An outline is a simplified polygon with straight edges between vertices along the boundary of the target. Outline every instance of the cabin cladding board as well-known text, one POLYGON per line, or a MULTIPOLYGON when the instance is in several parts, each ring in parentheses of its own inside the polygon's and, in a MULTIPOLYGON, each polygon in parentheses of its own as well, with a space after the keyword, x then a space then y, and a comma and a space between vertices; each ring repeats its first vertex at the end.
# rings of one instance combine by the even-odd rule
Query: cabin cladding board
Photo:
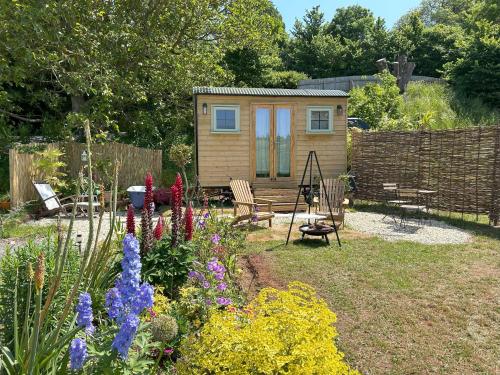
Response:
MULTIPOLYGON (((293 136, 292 134, 293 159, 291 165, 293 169, 291 181, 294 185, 300 181, 308 154, 312 150, 316 151, 325 178, 335 177, 346 172, 346 125, 347 97, 288 97, 209 95, 201 95, 197 96, 197 150, 198 172, 201 185, 206 187, 229 186, 230 179, 242 179, 254 182, 255 157, 253 111, 256 105, 270 105, 291 106, 293 110, 292 118, 293 136), (240 105, 240 131, 236 133, 212 133, 212 105, 240 105), (333 107, 333 133, 312 134, 307 132, 307 106, 328 106, 333 107), (336 108, 340 104, 344 108, 341 116, 337 115, 336 108), (203 114, 203 103, 207 103, 207 114, 203 114)), ((273 186, 274 181, 269 181, 269 186, 273 186)))

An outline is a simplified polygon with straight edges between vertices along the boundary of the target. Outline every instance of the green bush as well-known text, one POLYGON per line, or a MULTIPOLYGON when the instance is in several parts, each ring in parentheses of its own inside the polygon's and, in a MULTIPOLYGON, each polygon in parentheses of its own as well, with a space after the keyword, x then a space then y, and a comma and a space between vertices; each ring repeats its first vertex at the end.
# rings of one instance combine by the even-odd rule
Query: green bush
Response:
MULTIPOLYGON (((45 252, 46 268, 46 273, 53 276, 57 249, 55 238, 50 236, 41 242, 30 241, 26 245, 19 247, 14 250, 7 249, 6 253, 0 260, 0 326, 5 327, 2 331, 2 336, 3 345, 8 345, 12 339, 14 334, 13 328, 14 312, 14 292, 16 284, 16 276, 18 279, 18 320, 22 322, 24 315, 26 306, 29 283, 29 269, 35 267, 36 259, 41 252, 45 252)), ((57 316, 65 302, 67 293, 72 287, 77 277, 80 254, 76 248, 71 246, 69 250, 66 265, 67 272, 63 274, 60 286, 48 316, 57 316)), ((43 298, 47 297, 49 283, 45 283, 43 291, 43 298)), ((31 306, 33 310, 33 303, 31 306)))
POLYGON ((396 78, 387 72, 376 75, 381 79, 380 83, 369 84, 365 86, 355 88, 350 91, 349 112, 349 116, 362 118, 374 129, 379 128, 384 117, 391 119, 399 119, 401 108, 403 101, 399 93, 399 89, 396 83, 396 78))
POLYGON ((170 297, 176 296, 180 287, 186 282, 188 274, 194 259, 194 244, 191 242, 182 242, 173 248, 171 245, 171 240, 170 236, 165 236, 164 238, 156 242, 152 250, 145 255, 142 260, 142 269, 144 281, 164 288, 164 292, 170 297))

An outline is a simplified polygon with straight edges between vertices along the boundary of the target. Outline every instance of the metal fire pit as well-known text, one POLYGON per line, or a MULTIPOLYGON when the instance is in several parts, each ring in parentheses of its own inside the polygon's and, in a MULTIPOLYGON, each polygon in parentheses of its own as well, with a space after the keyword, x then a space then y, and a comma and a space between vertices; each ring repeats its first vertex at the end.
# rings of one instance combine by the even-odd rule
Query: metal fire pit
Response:
POLYGON ((305 235, 321 237, 325 239, 327 244, 329 245, 330 243, 327 235, 335 231, 333 227, 329 225, 317 224, 304 224, 299 227, 299 229, 302 233, 302 239, 304 239, 305 235))

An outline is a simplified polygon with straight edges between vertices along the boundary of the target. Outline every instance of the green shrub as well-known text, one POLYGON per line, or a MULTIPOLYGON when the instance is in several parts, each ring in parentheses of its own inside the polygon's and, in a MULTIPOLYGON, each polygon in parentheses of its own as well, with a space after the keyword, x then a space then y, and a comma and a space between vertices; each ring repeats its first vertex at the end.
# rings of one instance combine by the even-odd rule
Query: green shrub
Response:
MULTIPOLYGON (((2 336, 3 344, 8 345, 12 339, 14 334, 13 326, 14 312, 14 292, 16 284, 16 277, 18 277, 18 319, 22 322, 24 316, 29 285, 28 268, 34 268, 37 257, 41 252, 45 252, 46 268, 46 272, 49 276, 54 274, 57 245, 54 238, 50 236, 41 242, 30 241, 26 245, 18 247, 14 250, 7 249, 6 253, 0 260, 0 326, 3 325, 2 336)), ((49 317, 58 315, 66 299, 66 294, 72 287, 77 277, 80 254, 75 247, 71 247, 68 253, 66 265, 67 272, 63 273, 60 286, 50 310, 49 317)), ((45 283, 42 296, 45 300, 48 292, 49 283, 45 283)))
POLYGON ((145 255, 142 260, 142 269, 144 280, 149 283, 163 287, 166 294, 170 297, 176 296, 179 289, 186 281, 190 269, 194 259, 194 244, 191 242, 183 242, 174 247, 171 246, 171 240, 170 236, 165 236, 164 238, 156 242, 152 250, 145 255))
POLYGON ((385 115, 390 119, 399 119, 402 103, 402 98, 399 93, 399 89, 396 83, 396 78, 387 72, 376 75, 381 79, 380 83, 375 83, 360 87, 354 88, 350 91, 349 110, 349 116, 362 118, 374 129, 378 129, 385 115))
POLYGON ((62 151, 57 148, 46 148, 45 150, 36 152, 34 164, 37 172, 36 178, 48 183, 53 187, 56 192, 65 187, 67 183, 63 180, 67 175, 61 170, 66 167, 66 163, 61 160, 64 155, 62 151))

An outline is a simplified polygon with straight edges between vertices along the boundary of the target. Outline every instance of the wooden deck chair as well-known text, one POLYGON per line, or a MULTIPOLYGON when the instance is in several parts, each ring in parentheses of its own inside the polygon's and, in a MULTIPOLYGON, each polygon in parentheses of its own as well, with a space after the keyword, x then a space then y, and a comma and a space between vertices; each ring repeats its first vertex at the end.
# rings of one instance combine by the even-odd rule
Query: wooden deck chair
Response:
POLYGON ((250 187, 249 182, 245 180, 230 180, 230 187, 233 193, 235 200, 233 201, 234 211, 234 218, 233 225, 245 220, 252 220, 259 221, 268 220, 269 224, 269 227, 272 227, 272 219, 275 215, 272 211, 272 200, 257 198, 253 197, 250 187), (262 203, 267 204, 267 211, 261 211, 257 209, 257 203, 262 203))
MULTIPOLYGON (((76 207, 80 212, 85 213, 88 208, 88 201, 84 201, 82 197, 78 198, 74 196, 75 195, 66 197, 60 199, 48 183, 41 183, 33 182, 33 185, 45 207, 45 214, 54 214, 61 213, 66 216, 68 216, 67 208, 72 208, 74 204, 74 200, 77 199, 76 207), (72 201, 68 203, 60 203, 68 200, 72 201)), ((98 207, 97 201, 94 201, 94 206, 98 207)))
POLYGON ((333 220, 340 225, 344 225, 345 207, 344 202, 345 182, 339 179, 325 179, 324 182, 325 189, 321 186, 320 190, 319 199, 316 213, 319 215, 326 216, 328 220, 333 220), (333 217, 330 215, 330 211, 328 206, 328 202, 325 194, 325 190, 330 204, 333 217))

